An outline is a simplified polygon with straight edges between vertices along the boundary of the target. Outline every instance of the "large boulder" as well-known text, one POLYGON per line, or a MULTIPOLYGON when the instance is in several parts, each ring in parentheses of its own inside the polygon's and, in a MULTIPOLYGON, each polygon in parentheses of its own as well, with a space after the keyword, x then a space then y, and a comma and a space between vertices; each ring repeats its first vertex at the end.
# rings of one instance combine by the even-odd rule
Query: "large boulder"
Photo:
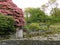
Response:
POLYGON ((21 27, 19 26, 24 26, 24 18, 23 14, 22 9, 21 10, 18 6, 17 8, 17 4, 16 6, 12 1, 13 0, 0 0, 0 13, 3 13, 4 15, 13 16, 13 17, 15 20, 15 26, 21 27))

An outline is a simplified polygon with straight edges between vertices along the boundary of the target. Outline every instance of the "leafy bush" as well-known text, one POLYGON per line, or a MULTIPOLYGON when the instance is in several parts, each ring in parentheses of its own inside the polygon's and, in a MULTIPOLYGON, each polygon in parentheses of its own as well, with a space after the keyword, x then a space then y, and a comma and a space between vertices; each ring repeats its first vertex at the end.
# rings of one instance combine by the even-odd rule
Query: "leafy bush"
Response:
POLYGON ((23 28, 24 31, 30 31, 30 26, 29 25, 25 25, 23 28))
POLYGON ((48 28, 46 24, 42 23, 31 23, 30 25, 30 29, 33 30, 48 30, 48 28))
POLYGON ((14 22, 15 22, 13 18, 10 16, 5 16, 1 14, 0 15, 0 36, 5 37, 3 36, 7 36, 8 38, 9 35, 14 33, 15 31, 14 22))
POLYGON ((28 26, 30 26, 30 30, 34 30, 33 31, 41 29, 40 28, 39 23, 32 23, 28 26))
POLYGON ((24 30, 29 31, 33 31, 44 30, 48 30, 48 28, 46 24, 42 23, 30 23, 29 25, 25 25, 24 28, 24 30))

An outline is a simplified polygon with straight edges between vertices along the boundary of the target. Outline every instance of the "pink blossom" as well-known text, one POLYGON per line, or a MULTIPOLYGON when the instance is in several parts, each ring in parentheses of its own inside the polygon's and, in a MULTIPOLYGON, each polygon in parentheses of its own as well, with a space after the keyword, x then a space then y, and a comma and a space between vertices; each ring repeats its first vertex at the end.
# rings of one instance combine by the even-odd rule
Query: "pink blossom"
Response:
POLYGON ((16 6, 12 1, 13 0, 0 0, 0 6, 1 4, 0 9, 0 13, 2 13, 8 16, 9 14, 9 16, 13 16, 13 17, 17 23, 14 24, 17 26, 24 26, 24 22, 25 24, 24 19, 22 8, 21 10, 18 6, 17 8, 17 4, 16 6))

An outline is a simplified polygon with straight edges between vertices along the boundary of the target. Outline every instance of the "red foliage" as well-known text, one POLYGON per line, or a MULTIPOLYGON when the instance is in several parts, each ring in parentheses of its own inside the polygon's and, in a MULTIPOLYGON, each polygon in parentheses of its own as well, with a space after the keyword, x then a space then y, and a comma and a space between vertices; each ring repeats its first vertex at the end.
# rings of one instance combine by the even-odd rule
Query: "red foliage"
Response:
POLYGON ((22 9, 18 8, 12 1, 13 0, 0 0, 0 13, 3 13, 4 15, 13 16, 13 17, 15 20, 15 25, 18 26, 24 26, 24 18, 23 14, 22 9))

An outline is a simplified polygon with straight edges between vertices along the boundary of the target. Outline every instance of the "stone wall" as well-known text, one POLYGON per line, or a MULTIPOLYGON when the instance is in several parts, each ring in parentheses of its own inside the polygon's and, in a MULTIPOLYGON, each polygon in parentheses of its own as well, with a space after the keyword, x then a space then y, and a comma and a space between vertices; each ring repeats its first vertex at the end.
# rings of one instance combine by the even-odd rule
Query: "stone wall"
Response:
POLYGON ((33 40, 7 40, 5 41, 0 41, 0 45, 60 45, 60 41, 45 41, 33 40))

